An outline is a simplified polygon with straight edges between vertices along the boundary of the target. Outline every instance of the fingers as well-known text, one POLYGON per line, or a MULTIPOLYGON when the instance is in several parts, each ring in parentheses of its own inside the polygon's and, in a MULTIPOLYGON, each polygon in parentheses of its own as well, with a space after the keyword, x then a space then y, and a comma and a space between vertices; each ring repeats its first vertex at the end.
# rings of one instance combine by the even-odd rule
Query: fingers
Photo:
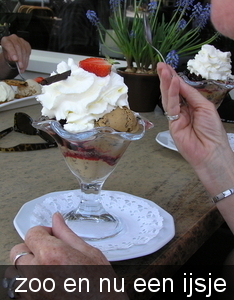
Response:
POLYGON ((52 235, 52 230, 50 227, 40 226, 35 226, 28 230, 25 237, 25 243, 28 248, 37 258, 41 256, 43 254, 44 248, 46 251, 47 247, 47 244, 51 242, 54 238, 52 235))
POLYGON ((18 273, 17 269, 13 266, 9 266, 5 271, 4 277, 5 276, 7 278, 13 278, 18 275, 18 273))
POLYGON ((15 266, 20 265, 31 265, 32 259, 33 261, 34 256, 30 249, 25 245, 27 244, 21 243, 23 244, 19 244, 13 247, 10 252, 10 257, 11 263, 15 265, 15 266), (16 257, 21 253, 28 253, 28 254, 20 256, 15 262, 16 257))
POLYGON ((20 244, 13 247, 10 253, 10 257, 12 264, 16 259, 16 266, 25 265, 63 265, 67 265, 71 264, 76 265, 109 265, 109 263, 101 251, 89 245, 68 228, 64 221, 62 216, 58 213, 55 213, 53 217, 53 224, 52 228, 37 226, 31 228, 27 233, 25 237, 25 244, 20 244), (24 252, 30 253, 22 256, 18 255, 24 252))
POLYGON ((162 96, 162 100, 163 106, 165 111, 167 111, 168 115, 177 115, 180 110, 179 106, 181 101, 181 95, 185 99, 188 105, 193 108, 206 107, 206 109, 210 109, 214 110, 214 107, 210 101, 203 97, 199 91, 185 83, 182 78, 179 77, 173 69, 169 66, 163 63, 159 63, 157 67, 159 78, 160 76, 160 87, 162 96))
POLYGON ((160 79, 160 86, 162 97, 162 102, 164 109, 170 117, 171 116, 175 116, 179 115, 180 111, 180 81, 173 69, 166 65, 162 63, 158 65, 158 72, 160 79))
POLYGON ((162 98, 162 104, 165 111, 166 111, 167 106, 168 92, 170 85, 172 75, 169 70, 169 69, 166 64, 162 63, 158 63, 157 67, 157 71, 160 79, 160 87, 162 98))
POLYGON ((63 218, 60 213, 54 213, 53 218, 52 227, 53 235, 59 239, 60 239, 65 243, 69 245, 73 248, 76 249, 85 255, 93 259, 96 259, 96 264, 109 264, 109 263, 104 256, 99 250, 94 248, 88 244, 82 239, 73 232, 66 224, 63 218))
POLYGON ((53 216, 52 223, 52 227, 53 235, 68 244, 72 247, 75 248, 79 247, 79 251, 80 249, 82 252, 86 251, 89 245, 85 242, 72 231, 66 224, 63 218, 60 213, 55 213, 53 216))
POLYGON ((18 57, 17 52, 15 49, 14 42, 13 44, 13 39, 8 37, 3 37, 1 41, 1 46, 2 46, 5 59, 9 61, 14 61, 14 62, 18 61, 18 57))
POLYGON ((68 244, 72 247, 77 249, 81 251, 81 252, 85 252, 90 247, 83 239, 78 236, 68 227, 60 213, 55 213, 53 216, 52 223, 52 227, 53 235, 68 244))
POLYGON ((29 43, 23 39, 14 34, 11 35, 7 37, 2 37, 1 43, 5 60, 9 62, 18 62, 19 67, 22 73, 27 68, 31 51, 31 48, 29 43))
MULTIPOLYGON (((62 217, 59 213, 55 213, 53 217, 53 227, 49 228, 41 226, 36 226, 30 229, 27 233, 25 239, 25 243, 28 248, 33 254, 35 258, 31 257, 31 261, 27 260, 28 264, 43 264, 47 265, 54 264, 64 265, 75 264, 81 264, 85 265, 90 264, 97 264, 104 265, 109 264, 104 255, 97 249, 91 246, 86 243, 67 227, 62 217)), ((22 264, 27 258, 22 258, 17 262, 17 266, 18 265, 22 264)), ((21 251, 22 248, 17 248, 17 251, 21 251)), ((14 249, 14 255, 16 252, 14 249)))
POLYGON ((194 108, 197 107, 202 107, 211 108, 211 109, 216 111, 216 109, 212 102, 208 100, 196 89, 190 86, 184 82, 182 78, 178 77, 180 82, 180 92, 183 97, 184 97, 189 105, 194 108))
POLYGON ((6 290, 7 288, 6 292, 9 298, 13 298, 20 299, 20 295, 15 293, 15 289, 18 285, 16 278, 20 277, 19 273, 18 272, 14 266, 9 266, 5 271, 4 278, 2 282, 2 285, 6 290))
POLYGON ((174 116, 175 115, 179 115, 180 113, 180 97, 179 93, 180 87, 180 82, 178 76, 174 76, 171 80, 171 83, 168 92, 168 99, 166 107, 166 112, 167 110, 168 115, 174 116))

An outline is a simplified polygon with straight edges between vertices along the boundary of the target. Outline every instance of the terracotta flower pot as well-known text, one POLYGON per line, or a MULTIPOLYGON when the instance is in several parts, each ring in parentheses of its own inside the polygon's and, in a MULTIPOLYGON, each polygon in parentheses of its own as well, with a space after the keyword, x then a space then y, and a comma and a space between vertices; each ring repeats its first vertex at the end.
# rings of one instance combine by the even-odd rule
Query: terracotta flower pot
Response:
POLYGON ((128 87, 128 99, 131 110, 138 112, 149 112, 154 111, 155 107, 160 101, 159 99, 161 95, 159 85, 159 78, 157 74, 141 74, 124 72, 125 68, 117 68, 117 73, 124 78, 124 82, 128 87))

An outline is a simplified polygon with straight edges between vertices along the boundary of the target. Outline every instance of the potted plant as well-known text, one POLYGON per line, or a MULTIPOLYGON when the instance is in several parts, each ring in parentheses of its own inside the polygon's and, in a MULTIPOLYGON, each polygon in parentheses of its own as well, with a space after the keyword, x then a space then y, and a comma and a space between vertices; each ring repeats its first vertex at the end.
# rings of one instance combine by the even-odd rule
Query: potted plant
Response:
MULTIPOLYGON (((174 6, 165 8, 163 0, 156 1, 144 0, 134 0, 128 5, 128 1, 120 0, 109 0, 111 14, 109 18, 110 28, 105 28, 94 11, 87 11, 87 17, 98 30, 101 42, 104 43, 106 34, 116 45, 119 50, 123 55, 126 61, 125 73, 144 74, 156 74, 156 65, 164 56, 165 61, 174 68, 178 66, 182 57, 191 55, 197 52, 203 44, 211 43, 217 37, 217 33, 212 34, 212 36, 206 40, 201 40, 201 32, 205 27, 209 19, 210 13, 210 4, 207 3, 203 5, 199 2, 195 4, 195 0, 176 0, 174 6), (162 54, 160 55, 146 42, 143 20, 144 13, 147 16, 152 34, 152 44, 162 54), (109 33, 114 31, 114 34, 109 33)), ((145 93, 147 89, 140 86, 141 90, 145 93)), ((129 86, 129 94, 132 90, 129 86)))

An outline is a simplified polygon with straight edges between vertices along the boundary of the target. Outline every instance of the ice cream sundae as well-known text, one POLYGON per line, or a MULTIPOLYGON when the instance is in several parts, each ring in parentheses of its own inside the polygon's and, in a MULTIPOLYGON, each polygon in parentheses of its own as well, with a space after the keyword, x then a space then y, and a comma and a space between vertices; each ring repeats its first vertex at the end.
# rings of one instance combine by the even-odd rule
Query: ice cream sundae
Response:
POLYGON ((187 67, 190 73, 190 74, 194 74, 202 79, 210 80, 214 80, 227 81, 234 78, 234 77, 231 73, 231 52, 223 52, 211 45, 203 45, 200 51, 195 55, 194 59, 190 59, 187 63, 187 67))
POLYGON ((217 49, 211 45, 203 45, 200 51, 195 55, 194 59, 190 59, 187 64, 187 71, 179 74, 187 83, 194 87, 198 89, 200 93, 204 95, 208 100, 212 101, 217 108, 219 107, 223 100, 225 96, 230 90, 234 88, 234 77, 231 70, 231 52, 223 52, 217 49))
POLYGON ((44 121, 33 122, 33 126, 50 134, 56 141, 70 170, 79 180, 82 193, 82 198, 78 208, 66 214, 65 218, 69 226, 79 235, 88 239, 100 239, 112 236, 120 232, 122 228, 120 220, 106 212, 100 201, 100 194, 103 183, 115 168, 131 141, 140 139, 144 134, 150 123, 144 120, 140 116, 129 109, 127 97, 127 88, 121 76, 111 70, 111 65, 102 58, 89 58, 77 64, 71 59, 57 65, 57 73, 52 73, 48 79, 43 80, 42 94, 37 97, 38 101, 42 104, 42 115, 48 118, 44 121), (73 222, 86 222, 85 226, 76 226, 73 222))
MULTIPOLYGON (((79 66, 73 59, 68 59, 68 62, 62 62, 58 64, 56 73, 51 74, 52 82, 50 85, 50 78, 42 87, 42 94, 37 97, 38 101, 42 103, 42 115, 58 121, 62 124, 64 130, 70 133, 76 133, 89 131, 97 127, 106 127, 112 129, 105 129, 106 132, 113 131, 135 133, 139 128, 139 116, 130 110, 128 106, 127 93, 127 86, 123 83, 123 78, 116 73, 110 70, 111 65, 106 63, 105 59, 97 58, 91 58, 80 62, 79 66), (65 79, 53 82, 53 76, 66 74, 65 79)), ((59 143, 66 162, 71 169, 86 181, 91 181, 97 178, 102 178, 114 168, 122 155, 123 151, 123 144, 128 142, 123 140, 117 143, 117 139, 115 135, 111 135, 107 138, 105 134, 96 137, 94 148, 93 141, 78 142, 77 147, 59 143)))

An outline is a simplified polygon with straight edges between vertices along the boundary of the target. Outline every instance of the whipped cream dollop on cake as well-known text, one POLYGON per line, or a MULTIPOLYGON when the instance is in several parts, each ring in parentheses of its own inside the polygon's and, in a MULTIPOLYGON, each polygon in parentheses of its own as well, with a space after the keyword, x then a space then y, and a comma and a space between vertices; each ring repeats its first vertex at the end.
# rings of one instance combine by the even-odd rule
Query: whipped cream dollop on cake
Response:
POLYGON ((118 107, 129 107, 127 97, 128 88, 124 83, 123 78, 116 73, 112 71, 106 76, 101 77, 80 67, 73 59, 69 58, 67 62, 63 61, 57 65, 57 70, 50 75, 52 76, 64 73, 70 70, 69 74, 67 78, 50 84, 42 86, 42 94, 37 97, 37 99, 42 105, 42 115, 58 120, 65 120, 64 129, 73 133, 89 130, 95 127, 95 122, 111 111, 118 107))
POLYGON ((231 52, 223 52, 211 45, 206 44, 202 46, 201 50, 195 55, 194 59, 190 59, 187 63, 187 68, 191 74, 196 74, 194 75, 200 76, 204 79, 209 80, 217 80, 226 81, 230 79, 234 79, 231 69, 231 52))

